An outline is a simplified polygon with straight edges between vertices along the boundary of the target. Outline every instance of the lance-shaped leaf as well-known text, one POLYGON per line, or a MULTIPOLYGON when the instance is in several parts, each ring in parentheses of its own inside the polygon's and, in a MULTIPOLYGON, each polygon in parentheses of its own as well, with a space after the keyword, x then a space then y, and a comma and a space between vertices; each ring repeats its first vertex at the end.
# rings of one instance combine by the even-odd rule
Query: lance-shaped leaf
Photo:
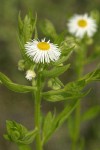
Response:
POLYGON ((9 89, 12 91, 22 93, 33 92, 35 89, 36 91, 36 87, 26 86, 25 85, 21 85, 14 83, 6 76, 4 74, 0 72, 0 79, 3 85, 4 85, 9 89))
POLYGON ((20 15, 19 13, 18 20, 18 38, 17 36, 18 40, 18 41, 21 53, 24 59, 28 60, 28 58, 26 54, 25 53, 25 48, 24 47, 25 43, 29 41, 32 37, 32 35, 36 27, 37 17, 37 15, 34 19, 31 13, 29 11, 29 14, 25 16, 26 17, 22 20, 20 15))
POLYGON ((37 19, 37 14, 35 18, 34 19, 32 15, 30 11, 29 14, 25 16, 26 17, 22 20, 20 16, 20 15, 19 13, 18 20, 18 25, 19 37, 23 39, 24 43, 24 44, 29 40, 31 39, 34 29, 35 30, 37 19))
POLYGON ((52 68, 54 69, 48 70, 44 70, 42 73, 43 77, 50 77, 51 78, 56 77, 60 75, 66 71, 67 71, 67 70, 70 66, 70 64, 67 64, 69 65, 63 66, 59 67, 61 66, 57 67, 52 68))
POLYGON ((64 109, 57 117, 51 115, 53 114, 49 113, 48 113, 45 119, 43 130, 43 139, 42 144, 45 144, 56 130, 60 127, 62 126, 62 125, 70 115, 73 111, 77 105, 78 101, 79 100, 76 100, 72 101, 72 103, 68 104, 64 109))
POLYGON ((82 91, 84 88, 85 84, 85 80, 81 80, 81 81, 72 82, 66 85, 63 89, 57 90, 56 91, 52 90, 47 92, 42 93, 42 94, 44 98, 45 99, 49 101, 55 102, 56 101, 67 100, 78 99, 84 97, 87 93, 88 92, 84 93, 82 91))
POLYGON ((66 32, 66 30, 64 31, 58 35, 54 41, 54 43, 59 45, 60 47, 61 43, 65 40, 66 32))
POLYGON ((91 72, 86 75, 81 79, 77 81, 68 83, 69 84, 65 85, 66 86, 62 89, 54 91, 53 90, 46 92, 42 93, 42 94, 44 98, 45 99, 49 101, 56 102, 54 101, 69 100, 79 98, 81 98, 85 96, 90 90, 88 92, 84 93, 82 91, 86 85, 93 81, 99 81, 100 79, 100 69, 98 69, 94 70, 93 72, 91 72))
POLYGON ((54 26, 50 20, 46 19, 40 22, 40 28, 44 35, 47 36, 48 36, 54 39, 57 38, 57 34, 54 26))
POLYGON ((5 139, 18 144, 26 144, 27 145, 33 142, 34 139, 38 132, 38 129, 36 128, 32 131, 28 131, 27 128, 20 124, 14 121, 8 121, 7 119, 6 124, 7 130, 7 134, 4 135, 4 137, 5 139))
POLYGON ((82 78, 85 79, 86 82, 89 83, 93 81, 100 81, 100 68, 97 68, 97 69, 89 73, 82 78))
POLYGON ((82 122, 90 120, 94 118, 100 114, 100 106, 95 106, 91 108, 90 108, 83 114, 81 118, 82 120, 82 122))
POLYGON ((54 66, 57 66, 63 63, 68 60, 72 53, 72 48, 66 56, 62 56, 57 62, 53 63, 54 66))

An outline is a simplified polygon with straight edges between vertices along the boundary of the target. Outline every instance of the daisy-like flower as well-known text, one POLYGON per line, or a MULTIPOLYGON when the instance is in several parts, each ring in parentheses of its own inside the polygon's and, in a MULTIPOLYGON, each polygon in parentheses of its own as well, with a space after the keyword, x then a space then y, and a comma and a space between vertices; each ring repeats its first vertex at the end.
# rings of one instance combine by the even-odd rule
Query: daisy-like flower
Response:
POLYGON ((45 39, 44 39, 40 41, 36 40, 32 40, 31 42, 27 42, 25 45, 26 53, 35 63, 42 63, 47 62, 45 63, 50 63, 50 61, 57 61, 59 58, 61 54, 60 50, 56 44, 50 43, 50 41, 47 41, 46 43, 45 39))
POLYGON ((97 26, 95 20, 91 17, 90 17, 86 14, 82 15, 75 15, 69 20, 68 24, 68 28, 69 32, 75 35, 76 37, 83 38, 86 33, 88 37, 92 37, 95 32, 96 32, 97 28, 97 26))
POLYGON ((26 73, 26 74, 25 78, 30 81, 33 80, 31 79, 36 77, 36 76, 35 72, 31 70, 27 70, 26 73))

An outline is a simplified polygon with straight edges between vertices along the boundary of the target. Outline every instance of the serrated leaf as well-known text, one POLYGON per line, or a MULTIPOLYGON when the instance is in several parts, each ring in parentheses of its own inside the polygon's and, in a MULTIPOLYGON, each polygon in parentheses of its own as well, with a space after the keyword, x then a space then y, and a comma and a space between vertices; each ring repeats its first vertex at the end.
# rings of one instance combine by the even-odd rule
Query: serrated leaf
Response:
POLYGON ((4 85, 9 89, 12 91, 22 93, 32 92, 37 89, 34 87, 29 86, 21 85, 14 83, 6 76, 2 73, 0 71, 0 80, 1 80, 3 85, 4 85))
POLYGON ((100 106, 95 106, 91 108, 86 111, 82 116, 82 122, 83 122, 93 119, 100 114, 100 106))
POLYGON ((42 74, 44 78, 45 77, 50 77, 51 78, 56 77, 60 75, 66 71, 70 66, 70 64, 68 64, 68 65, 60 67, 54 67, 53 69, 46 71, 48 70, 44 70, 42 74))

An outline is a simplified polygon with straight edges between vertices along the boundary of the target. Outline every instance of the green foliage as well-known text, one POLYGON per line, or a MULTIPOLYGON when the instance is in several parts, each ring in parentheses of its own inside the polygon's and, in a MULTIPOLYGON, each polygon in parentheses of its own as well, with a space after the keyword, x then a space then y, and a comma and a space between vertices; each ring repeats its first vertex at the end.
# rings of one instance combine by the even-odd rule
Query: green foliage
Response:
POLYGON ((63 73, 69 68, 70 64, 64 66, 54 67, 53 69, 49 70, 44 70, 42 73, 43 77, 50 77, 50 78, 59 76, 60 75, 63 73))
POLYGON ((75 108, 76 108, 78 100, 73 100, 70 104, 66 104, 68 105, 57 115, 59 116, 52 116, 51 112, 49 112, 45 118, 43 129, 43 139, 42 144, 46 143, 55 131, 62 126, 62 125, 66 120, 75 108))
POLYGON ((54 66, 58 66, 61 65, 61 64, 66 62, 70 57, 73 51, 73 48, 75 47, 73 47, 68 48, 67 46, 67 49, 62 49, 61 47, 62 56, 58 61, 53 64, 54 66), (64 55, 62 54, 65 53, 64 55))
MULTIPOLYGON (((58 61, 47 64, 35 64, 27 55, 25 49, 25 44, 31 40, 34 36, 34 39, 38 39, 38 33, 36 25, 37 21, 37 16, 34 18, 30 12, 23 20, 19 13, 18 20, 18 41, 20 49, 22 56, 22 60, 20 60, 18 64, 19 70, 26 70, 30 69, 36 71, 36 77, 32 81, 32 86, 21 85, 14 83, 6 76, 2 73, 0 73, 0 83, 6 86, 10 90, 15 92, 24 93, 31 92, 35 99, 35 130, 29 131, 22 125, 13 121, 6 121, 7 129, 7 134, 4 135, 5 139, 6 139, 15 143, 18 145, 20 150, 28 150, 31 148, 24 146, 33 142, 33 141, 36 136, 36 149, 41 150, 43 145, 47 142, 56 130, 61 127, 63 123, 67 120, 73 111, 77 106, 80 102, 80 100, 89 92, 83 90, 87 85, 93 81, 100 81, 100 69, 99 67, 95 70, 87 74, 81 78, 83 72, 83 68, 86 63, 92 60, 95 60, 99 54, 99 46, 95 47, 96 51, 88 59, 86 58, 87 54, 87 45, 93 44, 93 39, 85 37, 81 40, 78 40, 65 34, 68 32, 64 31, 58 35, 52 22, 46 19, 41 22, 40 26, 41 32, 42 30, 43 35, 50 39, 53 43, 58 45, 61 52, 61 55, 58 61), (41 112, 40 111, 41 101, 42 97, 48 101, 53 102, 67 100, 66 106, 64 108, 58 115, 53 115, 50 111, 45 118, 43 124, 43 129, 41 129, 40 122, 40 116, 41 112), (65 85, 60 81, 59 77, 70 68, 70 64, 65 63, 70 57, 73 51, 77 52, 76 53, 76 60, 73 61, 76 65, 75 71, 79 77, 76 81, 70 82, 65 85), (54 89, 49 91, 44 92, 45 85, 44 81, 48 79, 48 87, 54 89), (42 134, 42 139, 41 137, 42 134), (42 142, 42 147, 41 145, 42 142)), ((77 141, 79 132, 80 120, 80 110, 78 119, 76 115, 76 121, 73 116, 69 121, 70 127, 70 131, 71 137, 77 145, 77 141), (74 127, 75 124, 75 129, 74 127)), ((91 108, 82 115, 81 121, 86 121, 95 117, 100 113, 100 106, 96 106, 91 108)), ((97 20, 99 23, 98 12, 93 12, 91 13, 97 20)), ((81 140, 80 145, 78 145, 81 149, 84 144, 83 140, 81 140)))
POLYGON ((28 131, 24 126, 14 121, 6 121, 7 132, 8 133, 4 135, 4 137, 5 139, 13 142, 19 144, 26 144, 27 145, 33 142, 34 139, 38 132, 38 129, 36 128, 32 131, 28 131))
POLYGON ((55 77, 57 78, 51 78, 48 82, 48 87, 53 88, 51 89, 56 90, 61 89, 61 87, 64 87, 63 83, 58 79, 60 78, 55 77))
POLYGON ((43 93, 43 97, 47 100, 52 102, 64 100, 70 100, 82 98, 86 93, 82 93, 82 91, 84 88, 85 84, 85 80, 81 80, 83 81, 78 81, 70 83, 69 83, 62 89, 54 91, 53 90, 46 92, 43 93))
POLYGON ((83 122, 94 119, 94 118, 100 114, 100 106, 94 106, 90 108, 85 112, 84 113, 82 116, 82 122, 83 122))
POLYGON ((19 13, 18 20, 18 41, 20 48, 21 53, 23 58, 28 60, 28 59, 25 53, 25 49, 24 46, 26 43, 27 42, 32 38, 33 33, 36 28, 37 17, 37 15, 34 19, 31 13, 29 11, 29 14, 25 16, 26 17, 22 20, 20 15, 19 13))
POLYGON ((89 83, 93 81, 100 81, 100 67, 98 65, 97 69, 96 69, 93 71, 89 73, 84 77, 82 78, 85 79, 86 83, 89 83))
POLYGON ((52 39, 56 39, 57 38, 57 34, 54 26, 50 20, 46 19, 40 22, 40 28, 43 33, 45 36, 50 38, 51 36, 52 39))
POLYGON ((46 99, 48 101, 54 102, 57 101, 66 100, 79 99, 85 96, 88 92, 82 92, 86 85, 93 81, 99 81, 100 79, 100 69, 97 69, 92 72, 86 75, 81 79, 77 81, 71 82, 65 85, 63 89, 57 90, 56 91, 52 90, 47 92, 43 92, 42 94, 45 100, 46 99))
POLYGON ((32 38, 32 34, 35 29, 36 24, 37 20, 37 15, 36 18, 33 18, 32 14, 29 12, 29 14, 25 16, 24 20, 22 20, 20 15, 19 13, 18 20, 18 30, 19 28, 18 32, 19 30, 19 35, 22 40, 24 43, 24 44, 32 38))
POLYGON ((2 84, 6 86, 6 87, 12 91, 22 93, 32 92, 37 89, 36 88, 36 87, 29 86, 21 85, 14 83, 6 76, 2 73, 0 71, 0 79, 2 84))

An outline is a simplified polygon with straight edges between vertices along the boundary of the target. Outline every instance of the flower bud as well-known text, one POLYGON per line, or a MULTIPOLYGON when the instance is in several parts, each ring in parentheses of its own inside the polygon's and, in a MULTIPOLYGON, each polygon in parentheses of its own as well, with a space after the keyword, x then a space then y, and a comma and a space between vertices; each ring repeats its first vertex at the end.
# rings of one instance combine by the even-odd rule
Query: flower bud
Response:
POLYGON ((23 71, 25 68, 24 60, 19 60, 18 65, 18 69, 19 71, 23 71))
POLYGON ((31 79, 36 77, 36 73, 32 70, 27 70, 25 78, 30 81, 33 80, 31 79))

